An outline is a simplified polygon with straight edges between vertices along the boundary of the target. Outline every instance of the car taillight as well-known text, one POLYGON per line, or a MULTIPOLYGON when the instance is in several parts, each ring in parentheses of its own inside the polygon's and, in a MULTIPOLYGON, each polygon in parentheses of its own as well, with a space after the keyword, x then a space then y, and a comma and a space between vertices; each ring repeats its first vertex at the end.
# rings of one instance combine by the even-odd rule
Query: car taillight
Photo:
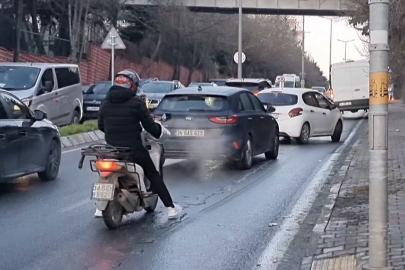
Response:
POLYGON ((208 119, 212 122, 219 124, 233 124, 237 123, 238 119, 238 117, 236 116, 229 116, 225 117, 211 117, 208 119))
POLYGON ((97 169, 101 172, 110 171, 117 171, 123 168, 122 167, 122 166, 113 161, 109 161, 99 160, 101 161, 96 161, 95 165, 97 169))
POLYGON ((302 115, 303 109, 301 108, 295 108, 291 110, 288 114, 290 118, 291 118, 302 115))

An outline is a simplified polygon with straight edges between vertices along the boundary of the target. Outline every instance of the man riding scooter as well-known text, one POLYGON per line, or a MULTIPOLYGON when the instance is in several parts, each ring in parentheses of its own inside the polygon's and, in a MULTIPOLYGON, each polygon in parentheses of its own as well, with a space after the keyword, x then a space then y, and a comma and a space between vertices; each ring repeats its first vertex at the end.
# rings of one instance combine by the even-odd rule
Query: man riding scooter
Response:
MULTIPOLYGON (((143 146, 141 135, 142 127, 154 137, 159 138, 162 131, 160 125, 153 120, 146 106, 145 101, 136 96, 140 79, 137 73, 132 70, 123 70, 115 75, 114 84, 109 91, 106 98, 101 104, 98 121, 98 126, 101 131, 105 133, 105 139, 108 144, 115 147, 122 147, 131 148, 132 152, 132 161, 142 167, 148 180, 150 181, 152 190, 157 193, 164 205, 168 210, 168 218, 171 219, 178 217, 183 208, 173 203, 172 199, 160 173, 156 169, 147 149, 143 146)), ((96 210, 95 217, 101 217, 101 211, 96 210)))

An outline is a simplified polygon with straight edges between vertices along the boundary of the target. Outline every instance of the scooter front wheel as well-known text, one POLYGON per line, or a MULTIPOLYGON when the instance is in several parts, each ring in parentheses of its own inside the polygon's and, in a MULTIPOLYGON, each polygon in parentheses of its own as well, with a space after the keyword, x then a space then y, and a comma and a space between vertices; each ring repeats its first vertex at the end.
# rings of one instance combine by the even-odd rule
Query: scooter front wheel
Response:
POLYGON ((112 200, 114 201, 110 201, 106 208, 103 212, 103 219, 106 226, 111 230, 116 229, 120 226, 122 221, 124 212, 124 208, 122 206, 117 200, 112 200))

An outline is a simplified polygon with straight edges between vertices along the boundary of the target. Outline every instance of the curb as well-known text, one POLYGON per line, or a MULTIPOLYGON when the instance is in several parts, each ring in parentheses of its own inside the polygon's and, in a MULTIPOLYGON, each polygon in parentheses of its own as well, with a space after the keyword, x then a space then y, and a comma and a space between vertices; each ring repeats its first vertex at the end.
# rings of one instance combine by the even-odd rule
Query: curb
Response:
POLYGON ((329 196, 328 197, 318 221, 313 230, 314 233, 319 234, 323 233, 328 225, 336 203, 336 200, 338 197, 345 178, 350 167, 351 162, 354 155, 357 149, 357 148, 361 141, 359 138, 353 145, 351 150, 345 160, 343 164, 338 172, 336 177, 335 184, 331 187, 329 196))
POLYGON ((63 149, 74 147, 94 142, 98 142, 104 140, 104 133, 98 130, 94 131, 67 136, 65 136, 60 138, 61 142, 62 148, 63 149))

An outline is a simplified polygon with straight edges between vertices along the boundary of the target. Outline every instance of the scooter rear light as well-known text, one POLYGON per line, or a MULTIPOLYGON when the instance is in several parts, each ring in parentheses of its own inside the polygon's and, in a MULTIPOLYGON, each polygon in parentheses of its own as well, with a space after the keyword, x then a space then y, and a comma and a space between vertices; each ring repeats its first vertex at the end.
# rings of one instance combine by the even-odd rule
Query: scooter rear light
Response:
POLYGON ((238 117, 234 115, 234 116, 216 117, 211 117, 208 119, 212 122, 219 124, 233 124, 237 123, 238 119, 238 117))
POLYGON ((303 109, 301 108, 295 108, 291 110, 288 114, 290 118, 296 117, 302 115, 303 109))
POLYGON ((100 161, 96 161, 95 165, 97 169, 101 172, 106 172, 117 171, 122 169, 122 166, 117 163, 113 161, 109 161, 99 160, 100 161))

